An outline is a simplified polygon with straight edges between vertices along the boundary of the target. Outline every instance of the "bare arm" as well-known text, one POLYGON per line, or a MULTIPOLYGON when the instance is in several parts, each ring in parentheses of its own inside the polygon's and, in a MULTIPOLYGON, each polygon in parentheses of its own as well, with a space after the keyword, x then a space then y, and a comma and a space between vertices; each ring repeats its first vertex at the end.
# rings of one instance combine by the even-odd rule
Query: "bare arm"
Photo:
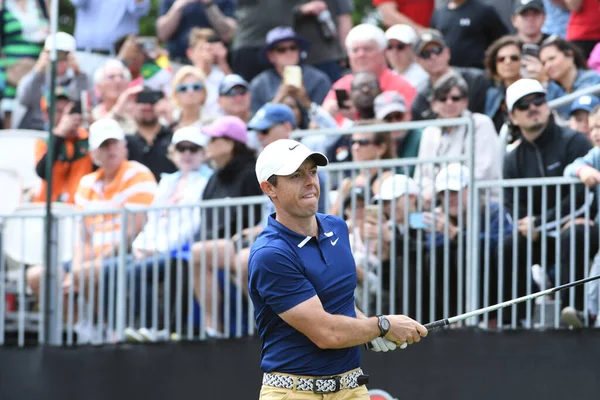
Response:
POLYGON ((337 16, 337 20, 339 35, 339 39, 342 46, 345 50, 345 44, 346 38, 349 32, 353 26, 352 18, 349 14, 346 14, 337 16))
POLYGON ((321 349, 337 349, 351 347, 360 345, 370 341, 378 337, 380 333, 377 322, 377 317, 367 318, 361 313, 363 318, 353 318, 341 315, 334 315, 330 314, 325 311, 319 298, 316 295, 311 298, 286 311, 279 315, 284 321, 306 336, 321 349))
POLYGON ((165 41, 169 40, 177 28, 181 19, 182 13, 183 8, 195 0, 176 0, 166 14, 161 16, 157 20, 156 24, 157 36, 161 41, 165 41))
POLYGON ((381 14, 383 22, 386 27, 390 27, 397 24, 406 24, 411 26, 418 31, 426 28, 418 24, 408 17, 398 11, 397 7, 395 2, 387 2, 378 6, 378 9, 381 14))
POLYGON ((580 11, 581 8, 583 3, 583 0, 564 0, 565 5, 567 9, 573 12, 577 12, 580 11))
MULTIPOLYGON (((213 3, 212 5, 205 9, 206 14, 209 21, 214 29, 218 32, 220 36, 224 41, 229 42, 233 37, 236 31, 237 26, 236 21, 232 18, 224 15, 220 9, 213 3)), ((209 3, 211 0, 202 0, 203 3, 209 3)))

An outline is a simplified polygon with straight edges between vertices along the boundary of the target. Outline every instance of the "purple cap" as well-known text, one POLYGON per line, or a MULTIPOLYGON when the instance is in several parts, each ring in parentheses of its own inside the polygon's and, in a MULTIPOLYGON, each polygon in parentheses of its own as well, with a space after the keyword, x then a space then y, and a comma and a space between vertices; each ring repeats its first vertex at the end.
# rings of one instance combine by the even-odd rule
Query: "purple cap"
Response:
POLYGON ((239 118, 235 116, 223 116, 207 126, 202 128, 202 132, 206 135, 212 137, 224 137, 246 144, 248 139, 247 128, 245 123, 239 118))

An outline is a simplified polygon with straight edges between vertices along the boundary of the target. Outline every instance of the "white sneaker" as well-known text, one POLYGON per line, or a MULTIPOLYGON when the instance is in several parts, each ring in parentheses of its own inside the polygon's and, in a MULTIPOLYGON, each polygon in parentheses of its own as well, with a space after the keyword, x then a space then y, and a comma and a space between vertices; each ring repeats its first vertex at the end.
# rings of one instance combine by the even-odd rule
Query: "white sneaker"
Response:
POLYGON ((143 341, 152 342, 156 342, 156 336, 154 332, 144 327, 142 328, 141 328, 137 331, 141 336, 143 339, 143 341))
POLYGON ((144 338, 138 331, 133 328, 129 327, 126 327, 123 333, 128 341, 137 342, 145 342, 144 338))
POLYGON ((582 329, 585 324, 584 316, 582 312, 575 309, 575 308, 569 306, 562 309, 561 314, 561 321, 566 324, 576 329, 582 329))

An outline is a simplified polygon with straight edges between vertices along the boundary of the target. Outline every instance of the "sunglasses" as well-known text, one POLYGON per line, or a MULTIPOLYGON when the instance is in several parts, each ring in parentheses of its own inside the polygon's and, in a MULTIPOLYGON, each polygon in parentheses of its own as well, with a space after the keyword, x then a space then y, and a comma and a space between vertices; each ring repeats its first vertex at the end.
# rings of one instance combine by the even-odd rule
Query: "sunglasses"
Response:
POLYGON ((393 50, 402 51, 408 46, 404 43, 400 42, 395 45, 391 44, 388 44, 387 47, 388 50, 393 50))
POLYGON ((299 50, 298 46, 294 44, 293 45, 285 46, 279 46, 274 48, 273 50, 278 53, 281 54, 283 54, 289 51, 293 51, 294 52, 299 50))
POLYGON ((234 97, 238 95, 246 95, 244 94, 248 93, 248 89, 242 86, 238 86, 240 87, 235 87, 223 94, 223 96, 230 97, 234 97))
POLYGON ((441 97, 437 97, 436 100, 437 101, 444 103, 449 99, 453 102, 457 102, 461 101, 464 97, 465 96, 439 96, 441 97))
POLYGON ((364 146, 380 144, 375 141, 376 140, 366 139, 356 139, 351 141, 351 145, 355 145, 356 144, 360 147, 364 146))
POLYGON ((506 59, 510 59, 511 62, 516 62, 520 60, 520 57, 517 55, 511 55, 509 56, 498 56, 496 59, 497 62, 500 63, 504 62, 506 59))
POLYGON ((526 100, 527 99, 522 99, 518 101, 514 104, 514 108, 520 110, 520 111, 524 111, 529 109, 531 104, 533 104, 537 107, 541 106, 542 105, 546 102, 546 96, 542 95, 526 100))
POLYGON ((176 92, 181 93, 199 91, 204 90, 205 87, 203 83, 199 82, 195 83, 187 84, 181 84, 176 86, 176 92))
POLYGON ((200 146, 192 144, 177 144, 175 147, 176 151, 182 153, 186 151, 188 151, 194 154, 198 152, 201 148, 200 146))
POLYGON ((371 82, 367 82, 360 84, 350 86, 352 91, 364 90, 365 88, 369 90, 379 90, 379 83, 376 81, 372 81, 371 82))
POLYGON ((424 59, 428 59, 430 58, 432 54, 439 55, 443 52, 444 48, 443 46, 436 46, 428 50, 423 51, 420 53, 420 57, 424 59))
POLYGON ((399 122, 403 121, 404 117, 404 114, 400 112, 393 112, 384 117, 384 121, 387 122, 399 122))

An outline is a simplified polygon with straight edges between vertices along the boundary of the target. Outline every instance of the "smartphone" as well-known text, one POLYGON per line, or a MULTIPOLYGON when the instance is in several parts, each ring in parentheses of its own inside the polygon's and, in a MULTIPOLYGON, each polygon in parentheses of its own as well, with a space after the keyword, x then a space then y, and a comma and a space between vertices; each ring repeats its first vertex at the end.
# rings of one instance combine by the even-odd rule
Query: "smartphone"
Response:
POLYGON ((527 55, 537 58, 539 58, 539 54, 540 48, 539 46, 535 44, 525 43, 522 47, 522 53, 524 56, 527 55))
POLYGON ((150 55, 156 52, 157 46, 157 41, 155 37, 138 37, 137 40, 138 44, 141 46, 145 53, 150 55))
POLYGON ((423 212, 414 212, 409 214, 409 227, 413 229, 425 229, 430 227, 430 225, 426 223, 425 224, 423 212))
POLYGON ((137 99, 137 103, 144 104, 155 104, 164 97, 162 91, 146 90, 144 90, 138 94, 137 99))
POLYGON ((335 89, 335 93, 338 106, 339 109, 345 109, 349 108, 345 104, 348 99, 349 101, 349 95, 347 91, 343 89, 335 89))
POLYGON ((302 77, 302 71, 300 66, 296 65, 289 65, 284 67, 283 74, 283 83, 286 85, 290 85, 298 88, 302 88, 303 84, 302 77))
POLYGON ((78 101, 73 101, 73 106, 69 114, 82 114, 82 101, 80 100, 76 100, 78 101))

